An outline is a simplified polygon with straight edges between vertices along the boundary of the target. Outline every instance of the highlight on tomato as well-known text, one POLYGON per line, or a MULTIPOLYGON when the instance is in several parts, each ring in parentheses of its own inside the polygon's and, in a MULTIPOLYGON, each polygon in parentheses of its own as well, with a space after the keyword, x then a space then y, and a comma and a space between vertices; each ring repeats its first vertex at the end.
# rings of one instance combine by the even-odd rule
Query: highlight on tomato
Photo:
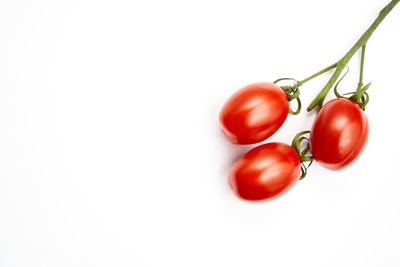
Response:
POLYGON ((260 142, 266 139, 275 133, 282 125, 288 116, 289 110, 289 103, 287 93, 280 87, 272 83, 256 83, 245 86, 230 97, 221 110, 219 117, 220 122, 223 133, 229 141, 235 144, 251 144, 260 142))
POLYGON ((348 166, 358 158, 366 144, 368 138, 369 128, 368 120, 366 115, 359 105, 353 101, 343 98, 337 98, 326 103, 319 112, 312 127, 310 140, 312 157, 322 166, 331 170, 341 170, 348 166))

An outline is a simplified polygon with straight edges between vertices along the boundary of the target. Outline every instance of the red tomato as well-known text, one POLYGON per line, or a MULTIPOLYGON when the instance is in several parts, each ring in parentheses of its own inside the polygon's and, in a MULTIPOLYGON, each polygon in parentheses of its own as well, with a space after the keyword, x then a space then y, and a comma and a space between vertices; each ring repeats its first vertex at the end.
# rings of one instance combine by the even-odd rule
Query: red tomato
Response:
POLYGON ((324 105, 318 114, 314 122, 311 132, 311 151, 314 158, 321 165, 326 168, 333 170, 340 170, 351 164, 361 153, 368 139, 369 125, 367 117, 358 104, 348 99, 339 98, 330 101, 324 105))
POLYGON ((271 83, 256 83, 244 87, 235 93, 224 105, 220 113, 220 121, 223 132, 229 141, 235 144, 253 144, 265 140, 277 131, 282 125, 286 119, 289 112, 289 103, 287 95, 281 87, 271 83))
POLYGON ((301 174, 300 160, 298 155, 292 147, 283 143, 268 143, 259 146, 249 151, 233 165, 229 175, 229 184, 235 194, 241 199, 251 201, 264 201, 272 199, 281 195, 294 185, 299 178, 301 174))

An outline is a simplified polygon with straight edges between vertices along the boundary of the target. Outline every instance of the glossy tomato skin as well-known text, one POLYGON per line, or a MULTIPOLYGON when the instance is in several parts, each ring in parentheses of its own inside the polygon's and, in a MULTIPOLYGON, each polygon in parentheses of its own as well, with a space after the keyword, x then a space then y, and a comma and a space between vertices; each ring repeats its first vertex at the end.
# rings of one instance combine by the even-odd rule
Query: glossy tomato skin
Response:
POLYGON ((255 83, 244 87, 231 96, 224 105, 220 113, 219 117, 223 133, 229 141, 235 144, 250 144, 257 143, 266 139, 276 132, 282 125, 286 119, 289 112, 289 103, 287 95, 282 88, 272 83, 255 83))
POLYGON ((300 160, 298 155, 293 148, 283 143, 267 143, 252 149, 239 159, 233 166, 229 175, 229 184, 234 193, 242 200, 258 202, 270 200, 281 195, 294 185, 299 178, 301 174, 300 160))
POLYGON ((319 112, 312 127, 311 134, 311 151, 314 158, 321 165, 326 168, 333 170, 340 170, 345 168, 355 161, 361 153, 367 142, 369 131, 369 123, 366 115, 360 107, 354 102, 350 100, 341 98, 337 98, 326 103, 319 112))

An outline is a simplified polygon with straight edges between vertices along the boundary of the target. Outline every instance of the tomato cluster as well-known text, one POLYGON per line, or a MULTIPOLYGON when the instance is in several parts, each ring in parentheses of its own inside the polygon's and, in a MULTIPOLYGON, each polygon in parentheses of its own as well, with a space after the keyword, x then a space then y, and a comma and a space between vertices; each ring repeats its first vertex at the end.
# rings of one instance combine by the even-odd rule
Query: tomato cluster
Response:
MULTIPOLYGON (((326 103, 319 112, 312 127, 309 139, 302 137, 298 140, 297 145, 290 146, 283 143, 267 143, 254 148, 241 157, 233 166, 229 174, 229 184, 235 194, 241 199, 251 201, 265 201, 281 195, 296 183, 302 173, 301 165, 305 158, 306 151, 301 152, 299 142, 305 139, 309 140, 312 156, 321 166, 333 170, 343 169, 353 162, 360 154, 366 143, 368 136, 368 121, 364 112, 358 103, 349 99, 337 98, 326 103)), ((239 90, 226 102, 221 111, 219 117, 223 133, 229 141, 235 144, 253 144, 263 141, 275 133, 283 124, 289 114, 289 99, 284 89, 272 83, 255 83, 247 86, 239 90)))
POLYGON ((391 0, 379 13, 377 17, 370 26, 344 56, 336 62, 300 81, 292 78, 281 78, 271 83, 257 83, 246 86, 232 95, 222 108, 219 118, 223 134, 231 142, 235 144, 254 144, 265 140, 275 133, 283 124, 289 114, 297 115, 301 109, 300 93, 299 88, 305 83, 333 69, 334 71, 329 80, 308 106, 307 111, 317 108, 318 113, 310 131, 303 131, 295 135, 291 146, 283 143, 267 143, 254 148, 241 157, 233 166, 229 174, 229 184, 235 194, 241 199, 251 201, 263 201, 275 198, 286 191, 295 184, 297 180, 304 178, 311 163, 315 160, 323 167, 335 171, 344 169, 356 160, 364 148, 368 139, 369 127, 368 119, 364 111, 369 99, 367 91, 371 83, 364 85, 363 80, 364 61, 367 42, 377 27, 400 0, 391 0), (338 92, 337 87, 348 71, 339 79, 340 76, 355 53, 361 49, 359 80, 356 90, 342 95, 338 92), (324 104, 325 98, 333 86, 336 98, 324 104), (297 100, 297 109, 293 111, 290 104, 292 100, 297 100), (289 81, 295 84, 279 86, 278 83, 289 81))

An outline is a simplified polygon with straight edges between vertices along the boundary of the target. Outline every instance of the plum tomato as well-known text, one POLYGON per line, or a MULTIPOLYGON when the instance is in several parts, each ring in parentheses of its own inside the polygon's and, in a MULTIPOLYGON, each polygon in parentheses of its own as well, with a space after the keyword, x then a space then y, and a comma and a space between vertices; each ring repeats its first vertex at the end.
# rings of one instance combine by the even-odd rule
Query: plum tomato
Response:
POLYGON ((311 151, 314 159, 322 166, 331 170, 340 170, 346 167, 356 160, 361 153, 368 139, 369 127, 367 116, 357 103, 347 99, 341 98, 337 98, 326 103, 319 112, 313 124, 310 137, 311 151))
POLYGON ((280 87, 272 83, 258 83, 247 85, 232 95, 224 105, 220 113, 219 117, 223 133, 229 141, 235 144, 251 144, 260 142, 266 139, 275 133, 282 125, 288 116, 289 110, 289 102, 286 92, 280 87))
POLYGON ((229 184, 234 193, 242 200, 253 201, 257 202, 269 200, 277 197, 281 195, 294 185, 299 178, 301 174, 300 158, 294 149, 289 145, 282 143, 267 143, 252 149, 235 162, 229 174, 229 184))

